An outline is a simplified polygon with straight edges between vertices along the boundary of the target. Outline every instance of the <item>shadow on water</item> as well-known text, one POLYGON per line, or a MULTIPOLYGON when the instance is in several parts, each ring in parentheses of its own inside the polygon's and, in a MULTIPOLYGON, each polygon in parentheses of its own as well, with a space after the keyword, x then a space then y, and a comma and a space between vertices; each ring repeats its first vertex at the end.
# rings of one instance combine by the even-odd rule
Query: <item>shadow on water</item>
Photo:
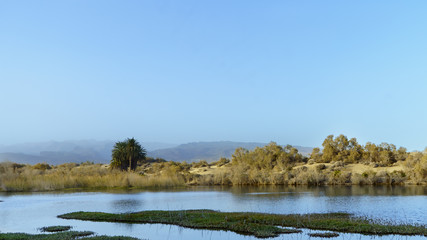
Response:
POLYGON ((142 208, 143 204, 143 201, 138 199, 120 199, 116 200, 112 200, 111 202, 112 208, 114 211, 115 212, 132 212, 136 210, 134 209, 138 209, 142 208))

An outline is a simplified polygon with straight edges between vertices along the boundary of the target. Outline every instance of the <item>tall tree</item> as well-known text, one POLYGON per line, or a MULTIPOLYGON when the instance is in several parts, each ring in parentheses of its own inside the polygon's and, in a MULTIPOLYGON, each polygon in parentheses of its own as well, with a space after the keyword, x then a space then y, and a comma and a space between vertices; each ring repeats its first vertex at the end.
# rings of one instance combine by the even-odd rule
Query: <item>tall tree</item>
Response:
POLYGON ((112 151, 112 159, 110 164, 111 168, 115 168, 118 169, 131 171, 136 169, 137 163, 138 161, 145 160, 146 156, 146 150, 133 138, 129 138, 124 141, 118 142, 117 141, 112 151))
POLYGON ((314 149, 313 147, 312 153, 310 155, 310 159, 312 159, 316 162, 320 162, 322 158, 322 154, 320 150, 320 148, 316 147, 314 149))
MULTIPOLYGON (((346 136, 342 134, 334 138, 334 135, 329 135, 324 141, 322 145, 323 147, 323 152, 321 156, 321 162, 342 161, 348 163, 354 163, 359 161, 362 157, 363 149, 357 142, 357 138, 351 138, 349 141, 346 136)), ((314 153, 318 155, 318 152, 314 152, 314 153)))
POLYGON ((337 148, 336 143, 334 140, 334 135, 329 135, 324 141, 322 144, 323 147, 322 162, 324 162, 328 163, 334 160, 335 159, 338 152, 337 148))

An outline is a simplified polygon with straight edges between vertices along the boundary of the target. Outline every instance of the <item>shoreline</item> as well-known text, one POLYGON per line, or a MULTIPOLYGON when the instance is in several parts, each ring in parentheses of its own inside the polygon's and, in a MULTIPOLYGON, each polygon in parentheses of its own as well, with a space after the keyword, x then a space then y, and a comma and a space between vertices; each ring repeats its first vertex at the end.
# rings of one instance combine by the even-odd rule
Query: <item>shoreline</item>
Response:
POLYGON ((427 181, 423 179, 417 182, 412 176, 411 169, 405 167, 402 163, 387 167, 374 167, 369 165, 359 164, 327 163, 298 164, 291 168, 283 170, 275 170, 267 171, 263 169, 246 173, 236 172, 231 163, 221 165, 217 163, 205 164, 197 163, 193 164, 170 162, 163 162, 159 163, 149 163, 138 167, 135 171, 129 172, 111 169, 105 164, 64 164, 56 166, 44 165, 26 165, 10 163, 1 163, 5 173, 0 174, 0 192, 32 192, 67 191, 109 190, 120 189, 130 190, 137 189, 145 190, 156 189, 184 188, 196 186, 222 186, 226 187, 235 186, 366 186, 427 186, 427 181))

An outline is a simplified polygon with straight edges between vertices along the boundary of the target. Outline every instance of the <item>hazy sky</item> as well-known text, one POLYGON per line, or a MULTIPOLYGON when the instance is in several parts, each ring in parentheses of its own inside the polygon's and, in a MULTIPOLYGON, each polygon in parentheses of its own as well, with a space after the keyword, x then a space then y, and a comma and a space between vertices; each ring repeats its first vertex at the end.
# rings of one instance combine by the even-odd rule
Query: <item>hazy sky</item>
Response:
POLYGON ((282 1, 218 1, 160 1, 77 1, 38 1, 0 0, 0 144, 39 141, 77 139, 120 140, 130 136, 142 141, 154 141, 176 143, 225 140, 267 142, 308 146, 319 146, 328 134, 341 134, 357 138, 362 145, 368 141, 376 143, 387 142, 406 147, 410 150, 423 150, 427 145, 427 1, 282 1))

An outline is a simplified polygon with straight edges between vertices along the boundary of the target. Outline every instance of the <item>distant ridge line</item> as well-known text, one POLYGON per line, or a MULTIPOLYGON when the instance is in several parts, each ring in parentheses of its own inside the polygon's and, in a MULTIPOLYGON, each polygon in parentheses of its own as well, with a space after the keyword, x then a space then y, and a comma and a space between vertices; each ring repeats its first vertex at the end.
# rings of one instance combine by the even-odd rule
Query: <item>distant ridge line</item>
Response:
MULTIPOLYGON (((34 164, 44 162, 53 165, 57 165, 72 162, 79 163, 88 161, 96 163, 109 163, 111 159, 111 151, 115 142, 111 141, 81 140, 83 141, 55 141, 35 143, 30 143, 16 144, 8 146, 0 145, 0 161, 8 161, 25 164, 34 164)), ((147 149, 147 156, 157 158, 162 158, 169 161, 176 161, 180 162, 185 161, 190 162, 204 160, 210 162, 219 160, 222 156, 230 159, 236 148, 242 147, 251 150, 257 147, 263 147, 269 143, 249 142, 238 142, 224 141, 210 141, 191 142, 178 145, 158 142, 141 142, 142 146, 147 149)), ((308 147, 294 146, 304 155, 311 153, 312 148, 308 147)))

